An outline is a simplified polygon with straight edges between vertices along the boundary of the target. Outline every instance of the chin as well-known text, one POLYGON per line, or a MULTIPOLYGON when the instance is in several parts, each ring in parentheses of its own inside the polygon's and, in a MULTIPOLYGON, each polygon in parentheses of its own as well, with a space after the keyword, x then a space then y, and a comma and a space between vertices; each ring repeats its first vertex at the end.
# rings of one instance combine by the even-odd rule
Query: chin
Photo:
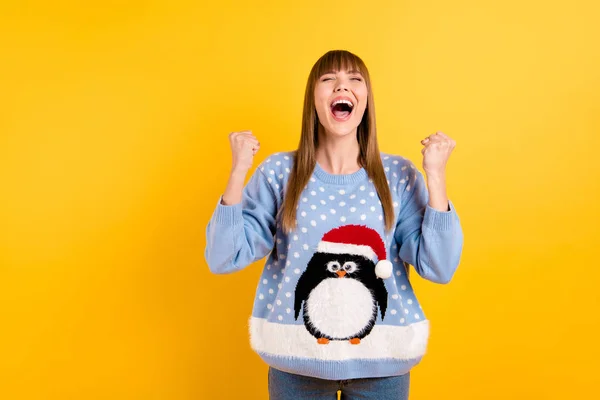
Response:
POLYGON ((348 130, 334 130, 330 132, 335 136, 339 137, 343 137, 354 133, 356 132, 356 128, 348 130))
POLYGON ((355 133, 357 130, 358 125, 336 126, 331 126, 327 127, 326 128, 326 132, 328 132, 332 135, 338 137, 342 137, 351 134, 355 133))

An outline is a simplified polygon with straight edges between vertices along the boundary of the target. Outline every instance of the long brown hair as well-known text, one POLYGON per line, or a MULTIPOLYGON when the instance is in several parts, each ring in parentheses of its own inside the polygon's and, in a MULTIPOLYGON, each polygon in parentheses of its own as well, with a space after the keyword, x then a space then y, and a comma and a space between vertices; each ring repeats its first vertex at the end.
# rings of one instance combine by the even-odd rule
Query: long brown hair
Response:
POLYGON ((354 70, 359 71, 365 80, 368 92, 366 109, 360 124, 357 129, 357 138, 360 150, 358 162, 365 170, 375 186, 383 208, 386 231, 390 231, 394 226, 395 218, 391 194, 380 155, 376 132, 375 112, 373 96, 369 74, 366 66, 362 60, 353 53, 343 50, 332 50, 323 55, 313 66, 308 78, 305 92, 302 122, 302 130, 298 149, 294 155, 294 164, 287 185, 282 211, 282 226, 284 232, 288 232, 296 228, 296 212, 299 199, 311 176, 316 165, 316 148, 318 144, 318 132, 319 122, 315 106, 314 90, 318 79, 324 74, 331 71, 354 70))

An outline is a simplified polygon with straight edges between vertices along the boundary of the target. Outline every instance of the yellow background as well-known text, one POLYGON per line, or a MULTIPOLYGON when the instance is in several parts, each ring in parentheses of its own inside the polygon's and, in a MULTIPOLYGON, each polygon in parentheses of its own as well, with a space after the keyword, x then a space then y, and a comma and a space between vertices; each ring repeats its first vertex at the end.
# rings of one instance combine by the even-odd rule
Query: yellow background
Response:
POLYGON ((440 129, 458 141, 448 167, 449 193, 460 215, 466 236, 462 261, 454 280, 444 287, 414 277, 417 293, 433 325, 428 355, 412 374, 411 399, 598 399, 599 276, 600 108, 599 7, 595 1, 309 1, 97 1, 75 2, 54 0, 2 3, 0 15, 0 399, 266 399, 266 367, 248 346, 247 323, 261 264, 229 276, 211 276, 204 260, 204 229, 227 179, 230 162, 227 133, 251 128, 263 144, 257 162, 272 152, 295 149, 299 136, 303 92, 310 67, 327 49, 344 48, 361 55, 372 73, 381 150, 407 156, 421 166, 420 139, 440 129))

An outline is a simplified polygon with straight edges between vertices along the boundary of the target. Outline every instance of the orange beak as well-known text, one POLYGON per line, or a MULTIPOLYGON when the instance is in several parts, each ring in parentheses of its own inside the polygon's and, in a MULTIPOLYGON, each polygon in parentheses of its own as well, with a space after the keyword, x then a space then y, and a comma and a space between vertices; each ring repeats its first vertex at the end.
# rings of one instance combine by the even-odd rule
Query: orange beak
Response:
POLYGON ((343 278, 346 274, 346 271, 342 270, 339 270, 336 272, 339 278, 343 278))

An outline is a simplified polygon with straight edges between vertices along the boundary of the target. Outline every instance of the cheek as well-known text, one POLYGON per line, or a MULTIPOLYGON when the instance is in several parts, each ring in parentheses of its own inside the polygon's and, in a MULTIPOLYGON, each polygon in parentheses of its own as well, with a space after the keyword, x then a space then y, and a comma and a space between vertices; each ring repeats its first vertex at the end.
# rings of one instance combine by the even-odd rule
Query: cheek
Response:
POLYGON ((318 108, 326 108, 327 104, 328 96, 324 95, 320 95, 319 93, 316 93, 315 98, 315 106, 318 108))
POLYGON ((315 96, 315 106, 317 113, 320 118, 324 118, 329 110, 329 106, 327 104, 327 97, 320 97, 317 93, 315 96))
POLYGON ((366 102, 368 97, 368 91, 366 87, 364 86, 363 86, 360 88, 355 92, 358 98, 362 100, 364 102, 366 102))
POLYGON ((357 97, 359 100, 359 109, 357 110, 363 111, 366 109, 367 105, 368 97, 368 93, 366 89, 364 89, 361 91, 356 93, 357 97))
POLYGON ((327 118, 328 108, 324 106, 322 102, 316 104, 316 111, 317 117, 319 120, 320 121, 325 121, 327 118))
POLYGON ((318 106, 322 103, 322 96, 323 98, 322 92, 317 89, 315 89, 313 97, 315 102, 315 105, 318 106))
POLYGON ((317 85, 313 93, 314 93, 314 97, 317 102, 327 96, 327 88, 323 85, 317 85))

